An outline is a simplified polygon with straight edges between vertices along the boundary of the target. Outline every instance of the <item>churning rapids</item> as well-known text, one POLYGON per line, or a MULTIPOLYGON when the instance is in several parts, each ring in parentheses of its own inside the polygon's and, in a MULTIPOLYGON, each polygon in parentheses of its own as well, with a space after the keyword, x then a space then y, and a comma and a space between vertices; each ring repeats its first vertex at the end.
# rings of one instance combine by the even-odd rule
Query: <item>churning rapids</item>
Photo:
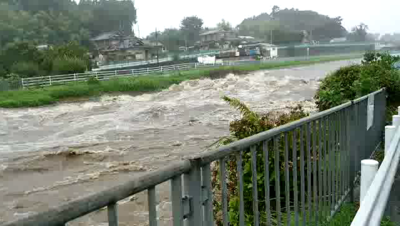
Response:
MULTIPOLYGON (((313 111, 315 106, 312 100, 320 80, 328 73, 343 66, 355 63, 358 61, 339 61, 335 62, 287 69, 254 72, 250 74, 238 76, 231 74, 224 78, 212 80, 208 79, 187 81, 161 92, 134 96, 127 95, 109 96, 78 103, 65 103, 48 107, 11 110, 0 108, 0 223, 29 215, 89 194, 124 182, 142 173, 155 170, 173 161, 207 150, 209 146, 220 138, 229 134, 229 122, 241 116, 221 99, 222 95, 238 98, 257 112, 267 112, 273 110, 281 110, 302 103, 307 111, 313 111)), ((119 214, 121 225, 147 225, 147 197, 142 193, 120 202, 119 214)), ((159 221, 161 225, 171 225, 169 193, 169 186, 165 184, 157 187, 159 221)), ((68 225, 106 225, 106 211, 97 211, 68 225)))

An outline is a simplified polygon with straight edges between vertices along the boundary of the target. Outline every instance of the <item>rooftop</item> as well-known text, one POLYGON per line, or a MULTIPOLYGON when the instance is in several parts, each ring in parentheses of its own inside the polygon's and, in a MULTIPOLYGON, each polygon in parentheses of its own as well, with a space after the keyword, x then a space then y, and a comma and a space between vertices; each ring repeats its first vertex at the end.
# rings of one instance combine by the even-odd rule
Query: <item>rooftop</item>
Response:
POLYGON ((210 30, 205 32, 199 35, 201 36, 213 34, 222 33, 230 33, 234 31, 225 31, 220 29, 216 29, 214 30, 210 30))

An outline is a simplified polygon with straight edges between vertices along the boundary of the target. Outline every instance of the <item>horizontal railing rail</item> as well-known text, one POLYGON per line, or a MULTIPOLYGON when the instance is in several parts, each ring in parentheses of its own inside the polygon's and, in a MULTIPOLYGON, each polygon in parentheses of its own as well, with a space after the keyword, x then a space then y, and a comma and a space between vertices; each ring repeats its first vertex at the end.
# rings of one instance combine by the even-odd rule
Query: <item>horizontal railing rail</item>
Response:
MULTIPOLYGON (((235 142, 231 144, 177 163, 171 166, 138 177, 124 184, 53 208, 47 211, 5 224, 3 226, 39 225, 52 226, 59 226, 107 206, 109 226, 118 226, 118 218, 116 213, 118 202, 147 189, 149 220, 149 225, 154 226, 158 225, 157 211, 156 186, 170 180, 170 199, 172 203, 172 222, 174 226, 181 226, 185 221, 189 226, 214 225, 273 225, 289 225, 293 223, 305 225, 321 225, 330 220, 349 196, 353 200, 354 183, 360 168, 360 160, 370 157, 380 143, 385 122, 386 94, 385 90, 380 90, 353 101, 328 110, 235 142)), ((399 135, 394 139, 400 139, 399 135)))

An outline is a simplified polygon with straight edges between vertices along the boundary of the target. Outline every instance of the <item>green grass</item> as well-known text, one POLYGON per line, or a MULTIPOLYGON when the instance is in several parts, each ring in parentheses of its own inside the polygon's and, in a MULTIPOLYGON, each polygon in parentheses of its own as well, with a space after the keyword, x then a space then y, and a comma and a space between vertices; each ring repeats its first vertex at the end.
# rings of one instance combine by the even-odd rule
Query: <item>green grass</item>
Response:
MULTIPOLYGON (((316 225, 315 214, 309 221, 308 214, 307 210, 306 217, 306 226, 314 226, 318 225, 323 226, 349 226, 352 222, 355 216, 356 216, 357 210, 355 205, 350 203, 344 203, 340 208, 340 209, 329 222, 324 221, 324 222, 320 221, 316 225)), ((395 223, 391 222, 388 218, 384 217, 381 222, 381 226, 395 226, 395 223)), ((296 226, 295 220, 295 216, 293 212, 291 212, 290 217, 290 226, 296 226)), ((287 225, 288 215, 282 212, 282 220, 281 225, 287 225)), ((303 225, 302 215, 300 212, 299 217, 299 225, 303 225)), ((277 225, 276 219, 273 215, 272 225, 277 225)), ((260 221, 265 225, 266 223, 265 218, 260 221)), ((327 213, 325 211, 324 215, 327 213)), ((323 213, 320 213, 320 217, 321 215, 323 213)))
POLYGON ((227 67, 226 66, 217 68, 184 71, 167 75, 153 75, 138 77, 124 77, 112 79, 107 81, 103 81, 97 84, 87 84, 86 82, 72 83, 65 85, 54 86, 42 88, 36 88, 13 91, 0 92, 0 107, 5 108, 35 107, 49 105, 68 99, 85 97, 98 96, 107 93, 130 92, 151 92, 158 91, 165 89, 174 84, 178 84, 184 81, 205 78, 220 78, 227 74, 232 72, 237 74, 266 69, 270 69, 313 64, 341 60, 358 58, 359 55, 335 57, 313 58, 306 61, 291 61, 262 64, 245 65, 241 66, 227 67))

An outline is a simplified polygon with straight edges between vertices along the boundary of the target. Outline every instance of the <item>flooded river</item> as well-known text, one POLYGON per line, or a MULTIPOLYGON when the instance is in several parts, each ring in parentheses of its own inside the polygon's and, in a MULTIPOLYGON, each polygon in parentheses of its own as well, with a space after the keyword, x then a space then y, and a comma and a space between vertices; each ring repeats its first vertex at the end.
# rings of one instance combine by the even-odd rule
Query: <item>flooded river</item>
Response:
MULTIPOLYGON (((318 80, 339 67, 355 63, 348 60, 287 69, 260 71, 238 76, 231 74, 221 79, 212 80, 208 79, 189 81, 171 87, 161 92, 134 96, 127 95, 105 96, 85 102, 73 103, 65 103, 48 107, 10 110, 0 108, 0 223, 42 211, 65 202, 121 183, 143 173, 155 170, 169 163, 200 152, 206 151, 210 145, 220 138, 229 134, 229 122, 241 116, 237 112, 220 99, 223 95, 238 98, 257 112, 285 109, 300 102, 310 111, 315 107, 312 99, 319 84, 318 80)), ((122 225, 147 225, 147 199, 143 192, 120 203, 119 214, 122 225)), ((157 188, 160 225, 170 225, 169 185, 162 185, 157 188)), ((98 211, 69 225, 106 225, 106 211, 98 211)))

